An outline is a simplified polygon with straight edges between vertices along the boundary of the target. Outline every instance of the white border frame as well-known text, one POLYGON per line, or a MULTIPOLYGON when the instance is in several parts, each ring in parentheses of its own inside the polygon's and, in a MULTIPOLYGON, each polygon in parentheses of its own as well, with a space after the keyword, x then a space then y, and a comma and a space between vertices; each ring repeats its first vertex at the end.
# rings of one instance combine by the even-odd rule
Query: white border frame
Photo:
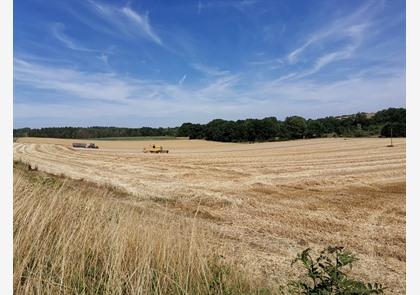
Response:
POLYGON ((420 110, 419 106, 420 82, 420 50, 419 35, 420 23, 419 19, 420 7, 420 0, 408 0, 406 4, 406 60, 407 126, 407 164, 406 169, 407 173, 406 224, 406 255, 406 278, 407 294, 420 294, 420 238, 419 234, 420 208, 420 175, 418 173, 420 165, 420 145, 418 117, 420 110))
MULTIPOLYGON (((420 283, 419 279, 420 271, 420 238, 418 225, 420 224, 420 175, 416 175, 420 166, 420 133, 417 118, 420 114, 419 100, 420 88, 420 47, 418 35, 420 30, 419 14, 420 10, 420 0, 406 0, 406 19, 407 61, 406 65, 407 121, 407 223, 407 294, 420 294, 420 283)), ((0 174, 0 229, 1 233, 0 254, 1 267, 0 271, 0 294, 13 294, 13 174, 12 170, 13 148, 12 136, 13 126, 13 0, 0 0, 0 161, 1 165, 0 174)))
POLYGON ((13 0, 1 0, 0 3, 0 166, 0 228, 1 232, 0 255, 1 267, 0 282, 1 294, 13 294, 13 171, 12 173, 13 157, 13 0))

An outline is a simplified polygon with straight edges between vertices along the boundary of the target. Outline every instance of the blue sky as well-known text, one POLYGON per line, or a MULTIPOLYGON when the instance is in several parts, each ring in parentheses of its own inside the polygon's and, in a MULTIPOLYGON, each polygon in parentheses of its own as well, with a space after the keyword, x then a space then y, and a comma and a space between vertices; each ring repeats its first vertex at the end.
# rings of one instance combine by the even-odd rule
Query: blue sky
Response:
POLYGON ((389 107, 405 107, 405 1, 392 0, 356 1, 287 0, 193 1, 126 1, 82 0, 63 1, 49 0, 14 0, 14 127, 81 126, 177 126, 184 122, 205 123, 216 118, 230 119, 259 118, 275 116, 280 120, 291 114, 312 118, 365 111, 369 112, 389 107))

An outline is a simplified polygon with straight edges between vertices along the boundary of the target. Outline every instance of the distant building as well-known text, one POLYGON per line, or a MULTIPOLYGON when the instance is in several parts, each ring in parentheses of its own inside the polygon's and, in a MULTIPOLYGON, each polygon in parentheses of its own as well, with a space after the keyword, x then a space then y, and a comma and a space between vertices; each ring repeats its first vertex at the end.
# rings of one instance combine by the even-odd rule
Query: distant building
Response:
MULTIPOLYGON (((341 120, 355 117, 355 114, 351 114, 353 115, 345 115, 335 116, 334 118, 341 120)), ((373 117, 376 113, 377 112, 372 112, 368 113, 364 112, 359 113, 362 114, 364 114, 369 119, 373 117)))

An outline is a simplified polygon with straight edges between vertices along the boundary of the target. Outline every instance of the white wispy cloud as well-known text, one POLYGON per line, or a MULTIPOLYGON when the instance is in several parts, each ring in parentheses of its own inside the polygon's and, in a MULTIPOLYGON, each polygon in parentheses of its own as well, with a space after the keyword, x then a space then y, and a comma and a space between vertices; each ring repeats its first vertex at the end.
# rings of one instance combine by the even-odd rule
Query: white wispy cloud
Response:
POLYGON ((312 36, 301 46, 297 48, 291 52, 287 55, 287 59, 290 64, 294 64, 298 62, 300 57, 303 52, 313 45, 320 43, 327 43, 334 40, 339 39, 348 38, 348 42, 358 46, 359 45, 364 32, 368 26, 367 22, 363 24, 358 24, 348 27, 343 26, 343 24, 338 25, 327 31, 323 32, 316 33, 312 36))
POLYGON ((272 58, 274 59, 258 60, 249 61, 248 64, 255 66, 263 66, 272 70, 280 68, 284 65, 285 61, 281 58, 272 58))
POLYGON ((202 8, 203 10, 203 5, 201 1, 202 0, 199 0, 197 4, 197 13, 200 14, 201 14, 202 8))
POLYGON ((180 79, 178 82, 178 84, 183 84, 185 80, 187 77, 187 76, 185 73, 180 79))
POLYGON ((205 122, 217 116, 228 119, 237 119, 247 117, 257 117, 273 115, 279 117, 294 114, 309 116, 315 113, 322 115, 337 114, 343 111, 370 111, 382 106, 398 105, 405 94, 405 80, 404 69, 387 73, 383 72, 380 76, 368 75, 346 78, 333 82, 317 82, 310 80, 264 80, 260 81, 246 80, 238 74, 229 74, 209 77, 204 85, 187 87, 181 82, 184 77, 173 83, 149 79, 147 80, 118 75, 115 73, 107 74, 95 72, 85 72, 57 66, 44 65, 15 58, 14 67, 15 83, 46 93, 52 93, 58 98, 65 98, 61 104, 52 102, 41 104, 34 102, 20 102, 15 104, 15 118, 32 117, 46 118, 58 113, 62 114, 61 120, 74 120, 74 112, 68 112, 69 109, 80 110, 79 114, 85 113, 102 120, 131 115, 140 118, 146 116, 168 120, 176 124, 186 121, 205 122), (301 108, 303 102, 306 107, 301 108), (247 87, 243 88, 244 83, 247 87))
POLYGON ((354 38, 358 40, 361 38, 369 25, 372 19, 378 11, 382 9, 380 4, 385 1, 374 1, 370 0, 365 2, 362 6, 348 15, 342 15, 326 24, 324 23, 320 29, 310 34, 307 39, 302 45, 290 52, 287 56, 290 63, 294 63, 298 61, 300 55, 312 46, 329 41, 332 39, 337 39, 345 37, 354 38))
POLYGON ((108 62, 108 56, 104 54, 100 54, 102 55, 96 56, 97 59, 101 60, 104 64, 109 65, 108 62))
POLYGON ((260 59, 247 62, 252 66, 263 67, 267 70, 274 70, 283 69, 284 73, 276 81, 282 81, 290 79, 300 79, 314 74, 318 72, 328 65, 340 61, 352 58, 358 49, 362 44, 372 26, 374 15, 383 7, 374 1, 366 1, 361 7, 349 14, 322 23, 321 28, 310 33, 303 40, 302 44, 291 51, 283 57, 276 58, 260 59))
POLYGON ((160 38, 154 31, 151 26, 149 19, 148 13, 144 14, 146 15, 141 15, 137 13, 129 7, 123 7, 121 10, 124 15, 125 15, 135 23, 139 26, 139 27, 146 35, 147 36, 156 43, 161 45, 162 43, 161 39, 160 38))
POLYGON ((300 54, 309 46, 317 41, 322 39, 322 36, 315 36, 317 37, 313 37, 305 42, 303 45, 297 48, 288 54, 287 57, 288 61, 292 64, 296 63, 298 59, 300 54))
POLYGON ((117 7, 97 2, 98 1, 89 0, 91 7, 96 14, 101 17, 103 21, 109 24, 121 33, 130 36, 142 35, 153 42, 159 45, 164 45, 161 39, 152 26, 150 20, 148 12, 144 14, 138 13, 128 6, 117 7))
POLYGON ((65 34, 65 25, 61 23, 55 23, 51 25, 51 31, 52 35, 64 45, 68 48, 73 50, 89 52, 98 52, 98 50, 87 48, 76 43, 75 41, 65 34))
POLYGON ((369 29, 372 25, 371 20, 380 7, 373 1, 367 1, 364 5, 349 15, 333 20, 314 33, 310 34, 306 41, 300 46, 290 52, 285 59, 289 64, 293 65, 301 62, 301 57, 308 51, 311 57, 305 59, 306 64, 308 59, 313 61, 311 65, 298 72, 286 74, 279 78, 282 80, 302 78, 316 73, 329 64, 342 60, 351 58, 356 51, 361 45, 369 29), (329 52, 316 50, 320 46, 323 48, 332 48, 329 52), (343 44, 338 47, 333 44, 338 41, 343 44))
POLYGON ((200 14, 205 9, 233 9, 240 12, 245 14, 246 12, 251 11, 251 8, 260 1, 254 0, 235 0, 231 1, 219 0, 211 0, 203 1, 199 0, 197 3, 197 13, 200 14))
POLYGON ((225 8, 231 8, 244 12, 245 8, 246 9, 250 8, 255 4, 259 2, 255 0, 238 0, 236 1, 208 1, 205 6, 206 7, 225 8))
POLYGON ((15 58, 14 63, 14 80, 16 83, 30 86, 35 89, 51 91, 55 92, 60 95, 64 94, 83 99, 111 101, 122 101, 127 100, 131 97, 134 86, 126 81, 116 78, 113 74, 99 73, 92 74, 87 72, 77 71, 73 69, 62 68, 54 66, 47 66, 29 62, 15 58))
POLYGON ((327 53, 317 58, 313 66, 301 72, 297 73, 296 72, 287 74, 281 77, 280 76, 280 80, 292 79, 296 79, 303 78, 318 72, 325 66, 331 63, 350 58, 355 50, 357 46, 349 46, 341 50, 327 53))
POLYGON ((236 74, 225 74, 227 75, 215 77, 206 85, 196 90, 194 94, 200 97, 204 100, 216 101, 225 100, 230 100, 233 104, 237 99, 237 91, 236 87, 240 81, 240 75, 236 74))
POLYGON ((199 63, 193 63, 192 62, 191 67, 200 72, 206 75, 211 76, 218 76, 229 75, 230 73, 229 71, 225 70, 223 70, 210 66, 199 63))

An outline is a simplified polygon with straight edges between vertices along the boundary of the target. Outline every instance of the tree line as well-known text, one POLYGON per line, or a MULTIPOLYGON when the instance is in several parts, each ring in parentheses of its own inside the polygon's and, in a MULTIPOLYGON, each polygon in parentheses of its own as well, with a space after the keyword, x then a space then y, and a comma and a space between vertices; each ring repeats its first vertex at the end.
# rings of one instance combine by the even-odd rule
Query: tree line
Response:
POLYGON ((117 137, 130 137, 153 136, 177 136, 177 128, 154 128, 150 127, 132 128, 110 127, 99 127, 95 126, 93 127, 53 127, 34 129, 28 128, 14 129, 14 137, 44 137, 57 138, 80 139, 98 138, 117 137))
POLYGON ((226 142, 242 142, 246 141, 250 142, 276 140, 283 140, 332 136, 362 137, 365 136, 390 136, 392 131, 392 135, 396 137, 405 137, 406 111, 404 108, 390 108, 378 112, 370 118, 366 113, 359 113, 347 116, 333 117, 331 116, 318 119, 308 119, 298 116, 292 116, 288 117, 283 121, 278 120, 274 117, 269 117, 262 119, 251 119, 232 121, 217 119, 205 124, 183 123, 178 130, 178 136, 187 136, 191 139, 202 139, 226 142))
POLYGON ((175 136, 226 142, 248 142, 322 137, 333 136, 359 137, 370 136, 390 136, 399 137, 406 137, 406 108, 390 108, 380 111, 371 116, 365 113, 359 113, 351 115, 335 117, 331 116, 318 119, 308 119, 298 116, 291 116, 282 121, 273 116, 262 119, 249 119, 233 121, 231 120, 215 119, 206 124, 184 123, 179 127, 167 128, 153 128, 149 127, 135 128, 100 127, 58 127, 34 129, 28 128, 14 129, 14 137, 43 137, 84 139, 91 138, 122 137, 151 136, 175 136))

